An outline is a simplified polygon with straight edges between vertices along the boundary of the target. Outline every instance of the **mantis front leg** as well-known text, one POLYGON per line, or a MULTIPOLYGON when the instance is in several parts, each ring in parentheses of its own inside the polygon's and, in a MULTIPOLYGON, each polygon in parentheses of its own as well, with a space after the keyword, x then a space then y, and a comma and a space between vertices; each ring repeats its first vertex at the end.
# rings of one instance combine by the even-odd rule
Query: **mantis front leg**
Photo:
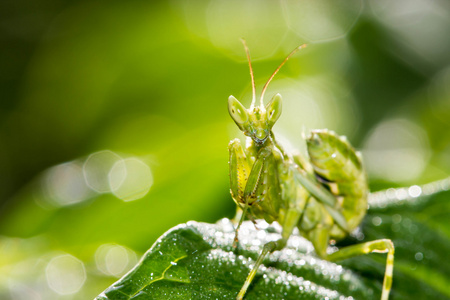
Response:
MULTIPOLYGON (((240 141, 236 139, 231 142, 229 146, 230 156, 230 170, 231 192, 236 203, 244 210, 236 230, 235 243, 237 243, 238 237, 238 230, 245 217, 246 212, 250 205, 263 206, 264 215, 263 216, 266 220, 271 219, 280 221, 283 229, 282 236, 279 240, 266 243, 263 247, 262 251, 248 275, 237 297, 238 300, 242 299, 255 276, 258 269, 267 255, 276 250, 280 250, 284 248, 293 230, 297 225, 301 216, 306 201, 296 201, 299 196, 303 199, 305 194, 299 191, 291 185, 289 192, 288 207, 280 220, 278 213, 279 212, 280 204, 283 200, 280 193, 273 193, 273 190, 278 190, 278 183, 275 179, 281 174, 271 177, 269 172, 277 172, 278 168, 275 162, 275 157, 276 153, 272 146, 268 146, 260 149, 250 171, 250 165, 245 153, 240 144, 240 141)), ((286 169, 284 181, 294 182, 292 170, 286 169)))
POLYGON ((229 148, 230 180, 232 198, 243 211, 238 225, 236 229, 236 234, 234 244, 235 247, 238 240, 238 231, 246 215, 249 206, 255 202, 262 201, 267 193, 267 185, 265 181, 267 170, 267 164, 272 155, 271 147, 265 147, 260 150, 252 166, 251 167, 247 157, 238 139, 230 141, 229 148))

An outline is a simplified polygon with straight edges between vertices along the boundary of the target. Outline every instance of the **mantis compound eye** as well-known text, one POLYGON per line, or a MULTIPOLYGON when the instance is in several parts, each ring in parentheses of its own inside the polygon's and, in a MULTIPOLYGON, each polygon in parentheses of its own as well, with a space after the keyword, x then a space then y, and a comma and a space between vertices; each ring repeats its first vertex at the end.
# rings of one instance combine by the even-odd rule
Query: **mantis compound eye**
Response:
POLYGON ((277 121, 281 114, 282 108, 282 99, 281 95, 277 93, 266 106, 268 121, 269 128, 271 128, 275 123, 277 121))
POLYGON ((228 108, 230 115, 235 122, 238 126, 239 128, 243 129, 244 124, 248 121, 249 117, 247 111, 243 105, 233 96, 228 97, 228 108))

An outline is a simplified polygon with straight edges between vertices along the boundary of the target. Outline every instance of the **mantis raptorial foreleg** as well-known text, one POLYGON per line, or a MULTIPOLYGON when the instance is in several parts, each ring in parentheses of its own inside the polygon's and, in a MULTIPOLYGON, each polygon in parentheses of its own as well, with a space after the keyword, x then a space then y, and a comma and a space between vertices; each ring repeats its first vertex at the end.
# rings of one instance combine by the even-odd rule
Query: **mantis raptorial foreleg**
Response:
POLYGON ((240 140, 236 139, 229 143, 230 180, 231 184, 231 192, 234 199, 237 199, 237 203, 242 210, 242 213, 238 224, 236 230, 235 238, 233 246, 235 247, 238 240, 238 232, 241 225, 246 216, 247 211, 249 207, 253 202, 261 200, 267 192, 267 187, 264 180, 268 161, 272 155, 272 150, 270 147, 262 148, 258 153, 254 163, 251 168, 244 150, 241 145, 240 140))

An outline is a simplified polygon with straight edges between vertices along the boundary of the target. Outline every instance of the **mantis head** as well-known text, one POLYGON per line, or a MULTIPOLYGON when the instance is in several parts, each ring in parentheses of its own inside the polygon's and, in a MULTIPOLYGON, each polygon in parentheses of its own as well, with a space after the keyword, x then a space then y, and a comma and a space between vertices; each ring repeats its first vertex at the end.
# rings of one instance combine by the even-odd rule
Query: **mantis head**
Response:
POLYGON ((269 136, 273 126, 281 114, 282 106, 282 99, 280 94, 276 94, 266 106, 262 105, 254 107, 253 104, 248 110, 233 96, 228 97, 228 108, 230 115, 241 131, 247 136, 251 137, 253 141, 259 144, 264 143, 269 136))
POLYGON ((294 53, 303 48, 306 47, 306 44, 299 46, 292 51, 277 68, 268 80, 263 88, 260 99, 260 106, 255 106, 256 93, 255 82, 248 48, 244 40, 242 40, 246 53, 248 61, 252 84, 252 102, 250 108, 246 109, 233 95, 228 98, 228 109, 232 118, 242 132, 247 136, 251 137, 254 142, 258 144, 263 144, 270 135, 271 129, 281 114, 282 106, 282 99, 280 94, 276 94, 266 106, 263 103, 264 94, 270 82, 276 74, 286 62, 294 53))

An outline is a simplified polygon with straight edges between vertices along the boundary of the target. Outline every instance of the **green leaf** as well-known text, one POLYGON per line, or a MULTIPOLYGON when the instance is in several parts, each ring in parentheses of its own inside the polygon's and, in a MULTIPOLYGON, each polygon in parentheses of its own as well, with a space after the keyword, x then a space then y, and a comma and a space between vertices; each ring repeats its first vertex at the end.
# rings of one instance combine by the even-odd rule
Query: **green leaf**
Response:
MULTIPOLYGON (((231 220, 223 219, 214 224, 190 222, 176 226, 159 238, 134 268, 95 299, 234 299, 265 242, 280 238, 280 225, 258 222, 258 230, 250 221, 244 222, 239 235, 239 246, 237 250, 233 249, 234 228, 231 220)), ((438 230, 439 219, 448 220, 450 191, 443 191, 429 195, 424 195, 403 201, 392 199, 381 205, 377 205, 374 200, 360 231, 339 243, 338 247, 381 238, 391 238, 396 246, 393 287, 390 299, 449 299, 450 263, 447 256, 450 251, 450 239, 448 233, 448 221, 438 230), (430 217, 434 210, 436 218, 430 217)), ((371 254, 348 259, 338 264, 319 259, 315 254, 311 243, 294 232, 289 241, 287 247, 270 255, 265 260, 247 293, 245 299, 353 299, 379 299, 385 266, 386 254, 371 254)))

